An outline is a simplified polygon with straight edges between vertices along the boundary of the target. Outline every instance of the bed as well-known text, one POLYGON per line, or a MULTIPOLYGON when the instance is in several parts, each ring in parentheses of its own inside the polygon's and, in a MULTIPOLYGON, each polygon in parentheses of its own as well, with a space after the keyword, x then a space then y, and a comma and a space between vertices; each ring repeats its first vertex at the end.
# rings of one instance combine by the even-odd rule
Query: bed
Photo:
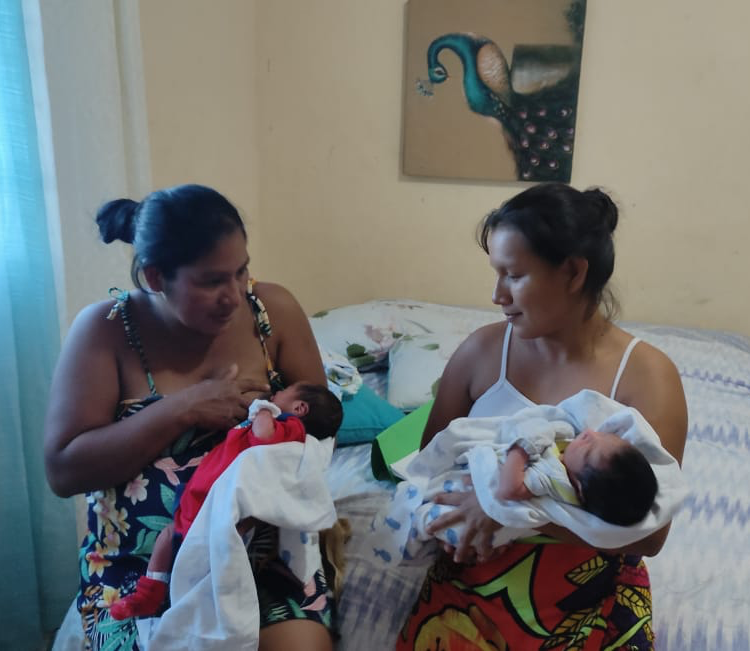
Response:
MULTIPOLYGON (((680 371, 688 402, 689 430, 682 468, 690 489, 687 500, 673 522, 671 533, 662 552, 648 562, 652 585, 656 648, 660 651, 744 650, 750 648, 750 558, 743 535, 749 535, 750 491, 747 469, 750 465, 750 339, 733 333, 625 322, 622 327, 668 353, 680 371)), ((341 638, 336 647, 343 650, 376 651, 392 648, 404 619, 417 595, 425 569, 424 563, 390 570, 375 567, 364 552, 371 518, 392 493, 393 483, 373 478, 371 466, 372 438, 401 412, 414 409, 432 396, 444 366, 456 346, 471 330, 499 319, 498 311, 454 307, 406 300, 380 301, 342 307, 312 315, 310 322, 321 349, 349 357, 359 368, 364 388, 345 405, 345 422, 327 479, 340 516, 350 519, 354 533, 347 547, 346 579, 339 608, 341 638)), ((72 609, 61 628, 54 649, 58 651, 79 648, 77 614, 72 609)))

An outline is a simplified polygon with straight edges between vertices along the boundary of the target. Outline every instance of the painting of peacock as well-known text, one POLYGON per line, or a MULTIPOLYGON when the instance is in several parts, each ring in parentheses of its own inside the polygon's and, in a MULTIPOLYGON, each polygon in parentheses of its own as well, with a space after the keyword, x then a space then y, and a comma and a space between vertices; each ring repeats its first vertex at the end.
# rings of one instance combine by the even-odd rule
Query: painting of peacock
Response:
POLYGON ((490 39, 473 33, 446 33, 431 41, 427 53, 429 82, 419 81, 417 90, 424 95, 432 95, 434 86, 449 81, 449 71, 439 57, 444 50, 450 50, 458 56, 463 68, 463 90, 468 107, 475 113, 495 119, 500 123, 504 137, 515 159, 517 179, 527 181, 569 181, 571 175, 581 48, 577 45, 518 45, 514 47, 510 67, 500 47, 490 39))

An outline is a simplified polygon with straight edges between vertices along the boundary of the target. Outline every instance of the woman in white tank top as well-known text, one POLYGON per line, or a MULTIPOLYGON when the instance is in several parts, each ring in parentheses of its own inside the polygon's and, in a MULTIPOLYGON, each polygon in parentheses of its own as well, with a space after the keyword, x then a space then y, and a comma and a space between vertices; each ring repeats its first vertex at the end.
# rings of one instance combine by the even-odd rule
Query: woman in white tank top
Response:
MULTIPOLYGON (((681 461, 687 429, 687 412, 678 370, 663 353, 623 331, 612 322, 613 300, 606 287, 614 266, 613 232, 618 220, 617 209, 608 196, 597 189, 580 192, 562 183, 536 185, 511 199, 485 218, 478 237, 497 275, 492 301, 501 307, 507 320, 478 329, 460 346, 447 365, 423 437, 423 446, 456 417, 509 415, 533 404, 555 404, 583 389, 594 389, 640 411, 660 436, 665 449, 681 461)), ((500 555, 492 554, 490 539, 500 524, 486 517, 472 492, 444 494, 441 500, 458 508, 435 521, 434 529, 461 523, 467 529, 463 540, 431 569, 421 596, 399 638, 398 649, 434 649, 459 649, 468 642, 517 649, 590 649, 653 648, 648 574, 640 556, 657 554, 666 539, 668 528, 615 553, 603 553, 586 546, 569 531, 552 525, 543 528, 544 537, 514 543, 500 555)))
MULTIPOLYGON (((498 380, 473 403, 469 412, 468 417, 485 417, 511 415, 522 408, 534 406, 537 404, 518 391, 507 378, 507 359, 512 330, 512 324, 509 323, 506 328, 503 342, 499 375, 498 380)), ((641 340, 634 336, 625 348, 608 394, 611 399, 616 399, 619 384, 626 366, 634 347, 641 340)))

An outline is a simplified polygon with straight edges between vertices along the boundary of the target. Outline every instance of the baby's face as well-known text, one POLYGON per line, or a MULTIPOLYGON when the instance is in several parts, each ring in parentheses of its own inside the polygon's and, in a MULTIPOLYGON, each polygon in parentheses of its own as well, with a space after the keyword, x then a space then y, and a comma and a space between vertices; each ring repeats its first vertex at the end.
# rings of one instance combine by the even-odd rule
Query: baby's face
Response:
POLYGON ((297 385, 293 384, 288 387, 271 395, 270 401, 278 406, 282 412, 290 413, 294 413, 294 407, 296 402, 298 402, 298 390, 297 385))
POLYGON ((585 429, 566 446, 563 456, 564 463, 569 473, 575 477, 579 476, 587 465, 599 469, 608 467, 611 456, 630 444, 614 434, 585 429))

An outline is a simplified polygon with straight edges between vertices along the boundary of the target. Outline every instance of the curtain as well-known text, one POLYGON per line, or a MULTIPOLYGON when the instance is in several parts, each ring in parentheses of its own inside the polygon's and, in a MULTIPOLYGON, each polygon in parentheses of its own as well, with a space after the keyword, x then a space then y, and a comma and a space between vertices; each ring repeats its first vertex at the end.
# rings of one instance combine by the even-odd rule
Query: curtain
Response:
POLYGON ((0 393, 0 599, 0 649, 39 649, 45 634, 57 628, 76 591, 75 521, 72 501, 55 498, 46 482, 43 460, 43 426, 50 381, 59 346, 60 335, 54 277, 52 267, 35 114, 21 0, 0 0, 0 375, 2 386, 0 393))

